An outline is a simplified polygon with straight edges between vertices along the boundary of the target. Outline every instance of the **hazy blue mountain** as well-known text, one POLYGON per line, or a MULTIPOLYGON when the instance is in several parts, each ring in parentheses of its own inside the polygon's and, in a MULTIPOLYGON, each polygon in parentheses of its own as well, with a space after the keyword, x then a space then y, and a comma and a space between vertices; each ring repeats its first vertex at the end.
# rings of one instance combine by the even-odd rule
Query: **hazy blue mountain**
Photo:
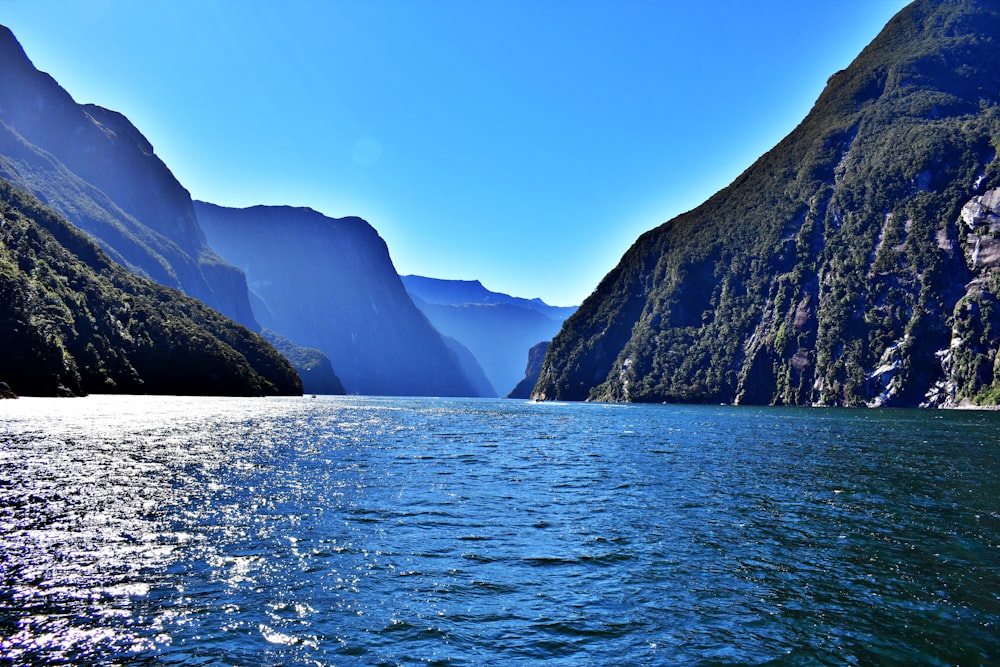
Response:
POLYGON ((301 394, 301 381, 291 365, 259 335, 225 317, 196 300, 127 271, 112 260, 82 232, 31 196, 0 179, 0 379, 20 394, 43 395, 123 392, 204 395, 244 395, 301 394))
POLYGON ((478 281, 443 280, 410 275, 401 277, 416 304, 440 333, 457 340, 470 350, 484 371, 493 388, 493 396, 505 396, 522 380, 525 360, 531 347, 541 340, 548 340, 557 334, 565 318, 575 311, 574 307, 551 307, 539 299, 524 299, 486 290, 478 281))
POLYGON ((514 305, 539 312, 555 320, 563 321, 577 310, 577 306, 552 306, 537 298, 532 299, 517 297, 488 290, 477 280, 457 280, 439 279, 413 275, 400 276, 408 292, 418 297, 426 304, 454 305, 473 304, 488 305, 503 304, 514 305))
POLYGON ((456 355, 462 370, 473 388, 474 396, 481 397, 496 397, 496 391, 490 382, 479 362, 470 350, 457 340, 447 336, 442 336, 446 344, 456 355))
POLYGON ((1000 72, 1000 4, 996 0, 916 1, 900 12, 846 70, 834 74, 804 122, 735 181, 700 206, 642 235, 552 341, 534 395, 538 399, 777 404, 944 406, 968 402, 996 404, 1000 398, 1000 72))
POLYGON ((524 377, 508 396, 508 398, 517 399, 529 399, 533 389, 537 383, 541 372, 542 365, 550 343, 549 341, 544 341, 537 344, 530 349, 524 377))
POLYGON ((310 209, 279 206, 257 206, 240 210, 196 201, 197 215, 211 245, 224 257, 244 271, 256 302, 265 307, 268 327, 302 345, 317 348, 329 356, 341 381, 349 393, 392 395, 480 395, 463 371, 458 357, 412 302, 393 266, 385 243, 368 223, 358 217, 332 219, 310 209))
POLYGON ((243 276, 209 249, 197 221, 189 193, 180 185, 143 135, 121 114, 90 104, 80 105, 48 75, 34 67, 11 32, 0 25, 0 176, 27 190, 93 237, 113 259, 140 275, 181 290, 247 326, 256 329, 243 276))
MULTIPOLYGON (((255 331, 261 329, 253 314, 244 275, 211 250, 197 221, 189 194, 177 181, 142 134, 123 115, 91 104, 79 105, 50 76, 35 69, 9 30, 0 28, 0 175, 35 195, 88 234, 117 262, 135 273, 187 293, 255 331)), ((287 339, 282 346, 296 364, 299 360, 308 365, 297 368, 312 393, 336 387, 322 369, 330 362, 316 359, 317 350, 298 349, 287 339)))

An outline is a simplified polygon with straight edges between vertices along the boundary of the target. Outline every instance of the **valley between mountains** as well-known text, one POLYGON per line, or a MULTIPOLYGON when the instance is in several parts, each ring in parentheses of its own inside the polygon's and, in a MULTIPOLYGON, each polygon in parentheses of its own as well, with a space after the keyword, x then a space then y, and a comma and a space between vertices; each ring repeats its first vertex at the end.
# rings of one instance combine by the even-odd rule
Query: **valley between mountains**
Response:
POLYGON ((1000 8, 998 0, 915 1, 901 11, 846 69, 832 74, 812 110, 790 134, 705 203, 641 235, 577 310, 492 292, 478 282, 398 275, 385 242, 370 223, 359 217, 332 218, 310 208, 283 206, 235 208, 194 200, 138 129, 121 113, 76 101, 51 76, 36 69, 10 30, 0 29, 0 339, 0 381, 24 394, 169 393, 257 395, 309 393, 533 398, 543 400, 895 407, 991 406, 1000 403, 1000 8))

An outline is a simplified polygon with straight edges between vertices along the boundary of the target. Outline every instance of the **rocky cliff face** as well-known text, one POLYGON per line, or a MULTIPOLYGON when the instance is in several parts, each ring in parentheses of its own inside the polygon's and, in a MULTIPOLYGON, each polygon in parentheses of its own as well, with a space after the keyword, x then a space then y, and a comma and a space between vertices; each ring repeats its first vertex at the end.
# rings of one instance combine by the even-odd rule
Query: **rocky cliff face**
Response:
POLYGON ((35 69, 8 28, 0 27, 0 176, 29 191, 93 237, 112 258, 136 273, 181 290, 247 326, 256 329, 242 273, 220 259, 206 244, 196 218, 189 193, 180 185, 143 135, 121 114, 93 105, 80 105, 48 75, 35 69))
POLYGON ((1000 341, 998 211, 1000 195, 1000 4, 992 0, 937 2, 918 0, 896 16, 847 70, 834 74, 810 114, 791 134, 732 183, 701 206, 641 236, 565 326, 550 347, 533 396, 543 399, 826 405, 945 406, 967 402, 996 403, 1000 395, 1000 341))
POLYGON ((328 355, 347 392, 363 394, 475 396, 479 394, 463 372, 457 356, 414 305, 394 269, 386 245, 373 228, 361 218, 332 219, 306 208, 260 206, 237 210, 196 201, 197 214, 212 246, 244 272, 268 327, 302 345, 318 349, 328 355))
POLYGON ((30 196, 0 179, 0 378, 20 394, 55 395, 120 392, 201 395, 246 395, 301 394, 302 383, 290 364, 257 334, 215 312, 197 300, 132 274, 114 262, 78 229, 30 196))

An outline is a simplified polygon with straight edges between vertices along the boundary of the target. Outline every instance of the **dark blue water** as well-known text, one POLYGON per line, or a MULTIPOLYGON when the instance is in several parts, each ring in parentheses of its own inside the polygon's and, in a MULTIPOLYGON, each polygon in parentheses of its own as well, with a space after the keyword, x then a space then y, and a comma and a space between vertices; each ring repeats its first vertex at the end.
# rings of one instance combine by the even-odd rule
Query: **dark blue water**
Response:
POLYGON ((0 403, 0 664, 259 665, 891 665, 1000 664, 1000 413, 535 404, 509 401, 357 398, 229 399, 95 397, 75 400, 24 399, 0 403))

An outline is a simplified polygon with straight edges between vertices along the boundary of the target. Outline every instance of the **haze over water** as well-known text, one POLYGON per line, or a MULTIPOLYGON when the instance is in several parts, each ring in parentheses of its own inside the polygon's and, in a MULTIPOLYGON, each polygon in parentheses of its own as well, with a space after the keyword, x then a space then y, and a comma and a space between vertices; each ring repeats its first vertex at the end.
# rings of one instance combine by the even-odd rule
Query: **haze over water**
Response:
POLYGON ((0 402, 0 654, 10 664, 343 665, 630 664, 634 665, 989 664, 1000 657, 1000 484, 999 413, 562 404, 505 401, 349 397, 276 399, 93 397, 76 400, 28 399, 0 402))

